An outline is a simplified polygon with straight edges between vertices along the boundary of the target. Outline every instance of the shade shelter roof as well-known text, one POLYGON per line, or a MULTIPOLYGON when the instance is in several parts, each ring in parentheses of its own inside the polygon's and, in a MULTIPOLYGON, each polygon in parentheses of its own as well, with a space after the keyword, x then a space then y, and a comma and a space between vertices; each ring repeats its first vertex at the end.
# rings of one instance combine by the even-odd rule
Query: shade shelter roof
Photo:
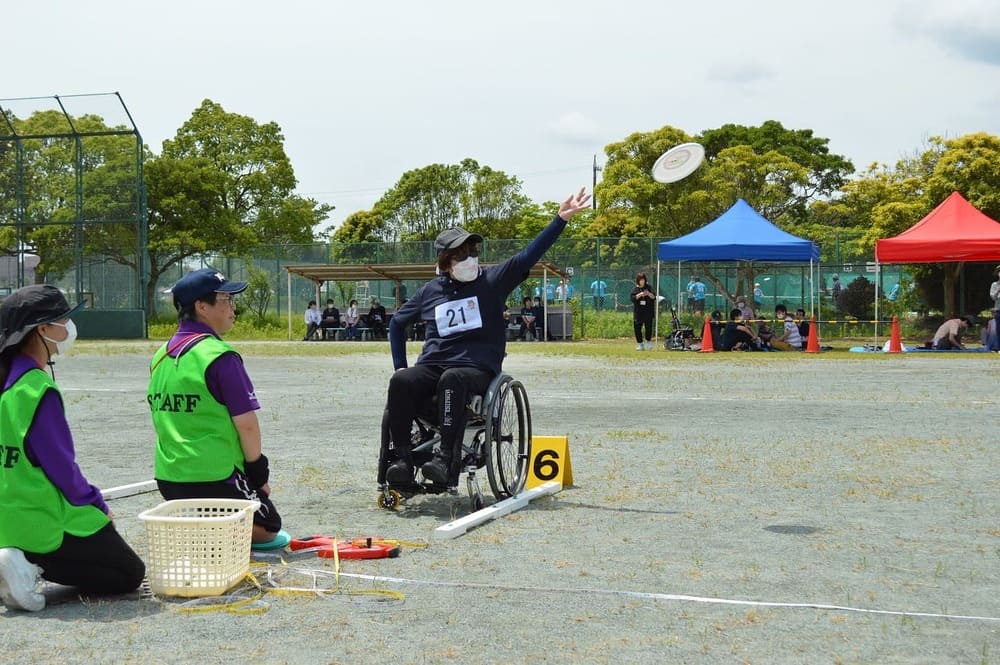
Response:
POLYGON ((819 249, 812 241, 803 239, 783 231, 762 216, 741 198, 733 206, 714 221, 695 231, 670 241, 658 243, 658 258, 663 261, 755 261, 808 263, 819 259, 819 249))
POLYGON ((959 192, 953 192, 929 214, 910 228, 895 237, 878 240, 876 244, 876 261, 884 263, 979 262, 1000 260, 1000 224, 974 207, 959 192))
MULTIPOLYGON (((287 265, 283 268, 291 275, 302 277, 320 285, 328 281, 345 281, 378 279, 395 281, 410 280, 430 280, 436 276, 436 264, 328 264, 324 265, 287 265)), ((553 264, 546 262, 539 262, 529 270, 529 277, 542 277, 548 274, 554 274, 561 277, 566 276, 565 272, 553 264)))

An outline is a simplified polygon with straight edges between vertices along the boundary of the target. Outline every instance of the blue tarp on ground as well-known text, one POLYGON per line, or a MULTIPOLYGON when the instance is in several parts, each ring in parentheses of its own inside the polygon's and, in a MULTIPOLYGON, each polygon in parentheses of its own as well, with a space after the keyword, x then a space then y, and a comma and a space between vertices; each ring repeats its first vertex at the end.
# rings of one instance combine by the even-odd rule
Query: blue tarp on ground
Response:
POLYGON ((727 261, 816 262, 819 258, 819 249, 813 242, 793 235, 781 230, 754 210, 742 197, 725 213, 709 224, 693 232, 670 241, 658 243, 658 258, 663 261, 727 261))

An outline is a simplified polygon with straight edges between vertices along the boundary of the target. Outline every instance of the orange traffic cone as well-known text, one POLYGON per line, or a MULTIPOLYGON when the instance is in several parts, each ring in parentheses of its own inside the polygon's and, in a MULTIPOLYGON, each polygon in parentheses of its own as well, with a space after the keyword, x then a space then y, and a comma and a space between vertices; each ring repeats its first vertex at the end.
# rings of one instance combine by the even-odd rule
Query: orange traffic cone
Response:
POLYGON ((706 316, 703 330, 702 341, 700 352, 705 353, 714 353, 714 346, 712 337, 711 318, 710 316, 706 316))
POLYGON ((903 353, 901 342, 900 330, 898 317, 893 315, 890 339, 888 353, 903 353))
POLYGON ((810 316, 810 324, 807 342, 806 353, 819 353, 820 351, 815 316, 810 316))

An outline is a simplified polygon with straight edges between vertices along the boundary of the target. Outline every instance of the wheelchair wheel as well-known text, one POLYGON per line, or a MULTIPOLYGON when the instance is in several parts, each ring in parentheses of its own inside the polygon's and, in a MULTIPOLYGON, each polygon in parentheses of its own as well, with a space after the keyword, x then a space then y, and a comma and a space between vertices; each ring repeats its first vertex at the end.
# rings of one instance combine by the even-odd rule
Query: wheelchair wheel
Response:
POLYGON ((486 463, 489 482, 494 496, 499 500, 514 496, 524 488, 531 451, 531 426, 530 409, 525 389, 519 381, 509 379, 501 386, 488 410, 486 429, 486 463))

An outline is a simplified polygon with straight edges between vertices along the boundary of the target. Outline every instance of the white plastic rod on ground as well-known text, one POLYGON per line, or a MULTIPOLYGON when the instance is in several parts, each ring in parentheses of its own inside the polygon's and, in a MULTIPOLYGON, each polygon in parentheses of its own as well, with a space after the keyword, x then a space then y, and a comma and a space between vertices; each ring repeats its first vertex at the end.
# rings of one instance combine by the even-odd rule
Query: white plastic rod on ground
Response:
POLYGON ((110 488, 106 490, 102 490, 102 494, 105 500, 126 497, 157 490, 156 480, 149 480, 110 488))
POLYGON ((520 509, 534 499, 559 492, 562 488, 561 482, 550 481, 516 496, 504 500, 437 528, 433 534, 434 540, 442 540, 453 539, 464 534, 471 528, 520 509))

